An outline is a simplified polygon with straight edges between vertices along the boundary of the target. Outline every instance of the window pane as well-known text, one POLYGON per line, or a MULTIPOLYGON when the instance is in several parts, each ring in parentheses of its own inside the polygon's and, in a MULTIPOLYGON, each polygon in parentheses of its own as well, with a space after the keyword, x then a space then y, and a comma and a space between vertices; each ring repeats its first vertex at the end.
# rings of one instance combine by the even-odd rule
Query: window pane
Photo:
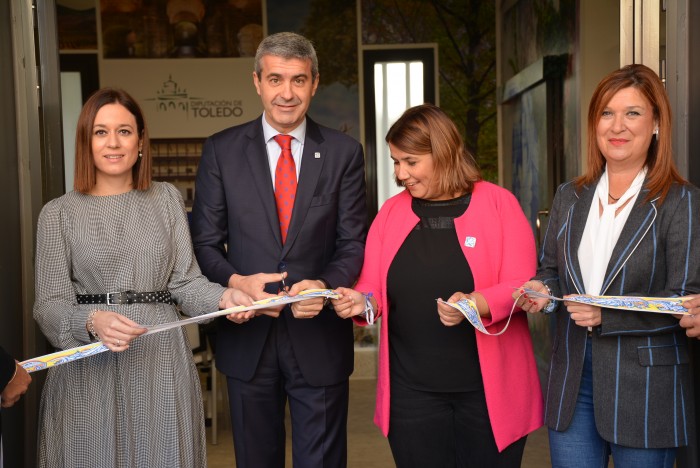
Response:
POLYGON ((393 162, 390 157, 388 146, 385 141, 385 137, 390 127, 401 115, 407 108, 424 103, 424 67, 422 61, 411 61, 407 62, 377 62, 374 67, 376 139, 377 167, 377 188, 378 208, 382 205, 387 199, 404 189, 397 187, 394 180, 393 162))

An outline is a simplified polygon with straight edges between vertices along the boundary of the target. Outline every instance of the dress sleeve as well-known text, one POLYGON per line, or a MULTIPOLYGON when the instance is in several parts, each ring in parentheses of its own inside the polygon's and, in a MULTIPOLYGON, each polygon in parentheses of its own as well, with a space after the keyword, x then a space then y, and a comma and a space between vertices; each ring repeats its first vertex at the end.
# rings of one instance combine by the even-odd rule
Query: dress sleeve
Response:
POLYGON ((72 282, 71 250, 69 246, 68 220, 62 216, 62 202, 58 199, 48 203, 41 211, 38 222, 35 267, 35 299, 33 315, 45 336, 56 349, 66 349, 89 343, 90 339, 85 326, 90 309, 90 306, 78 306, 75 296, 76 292, 72 282))

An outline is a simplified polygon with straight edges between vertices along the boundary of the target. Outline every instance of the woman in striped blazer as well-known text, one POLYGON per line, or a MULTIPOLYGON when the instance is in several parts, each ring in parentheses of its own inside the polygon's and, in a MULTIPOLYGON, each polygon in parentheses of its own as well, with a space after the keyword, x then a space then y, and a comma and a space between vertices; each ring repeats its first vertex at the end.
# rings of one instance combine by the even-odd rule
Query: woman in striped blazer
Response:
MULTIPOLYGON (((661 297, 682 296, 700 291, 700 256, 690 250, 700 242, 700 192, 681 177, 673 163, 671 143, 671 109, 662 82, 653 71, 642 65, 629 65, 608 75, 597 86, 589 106, 587 168, 585 174, 559 187, 553 202, 537 275, 522 286, 559 297, 572 294, 661 297)), ((622 311, 566 302, 552 302, 523 295, 517 302, 528 312, 554 312, 556 327, 546 398, 545 421, 549 428, 552 463, 555 467, 605 467, 611 454, 616 467, 673 467, 677 447, 687 445, 693 436, 692 403, 686 337, 675 316, 622 311)))

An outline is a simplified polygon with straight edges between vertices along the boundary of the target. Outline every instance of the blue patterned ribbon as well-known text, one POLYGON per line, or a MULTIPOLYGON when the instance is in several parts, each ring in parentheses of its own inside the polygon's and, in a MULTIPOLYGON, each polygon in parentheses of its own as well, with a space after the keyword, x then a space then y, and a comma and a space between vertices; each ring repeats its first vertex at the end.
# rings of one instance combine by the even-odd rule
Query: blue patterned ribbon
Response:
MULTIPOLYGON (((216 317, 253 310, 271 307, 278 305, 288 304, 318 297, 337 299, 339 297, 334 291, 326 289, 312 289, 301 292, 295 296, 280 295, 256 301, 250 306, 238 306, 222 310, 164 324, 143 326, 149 330, 143 336, 190 324, 209 320, 216 317)), ((85 358, 109 350, 102 342, 97 342, 59 351, 20 362, 21 366, 30 373, 85 358)))

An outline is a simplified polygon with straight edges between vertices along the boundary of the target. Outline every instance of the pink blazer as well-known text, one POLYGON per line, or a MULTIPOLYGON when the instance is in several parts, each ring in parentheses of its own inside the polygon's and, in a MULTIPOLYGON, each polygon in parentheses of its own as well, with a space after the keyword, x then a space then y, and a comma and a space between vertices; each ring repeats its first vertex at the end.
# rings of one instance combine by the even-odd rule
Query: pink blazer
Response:
MULTIPOLYGON (((513 303, 512 291, 534 276, 536 268, 536 253, 532 231, 516 199, 509 191, 488 182, 478 182, 475 187, 469 207, 463 215, 455 220, 457 236, 465 256, 473 272, 476 291, 480 292, 488 302, 492 317, 483 323, 491 334, 500 331, 506 323, 513 303)), ((489 416, 499 451, 543 425, 543 401, 525 312, 517 309, 506 332, 498 336, 489 336, 476 331, 477 345, 489 416)), ((379 306, 378 317, 388 313, 386 287, 388 270, 398 250, 419 219, 411 209, 412 196, 405 190, 385 202, 370 228, 366 245, 364 265, 355 290, 374 293, 379 306)), ((380 331, 379 370, 374 421, 387 437, 390 428, 389 347, 388 320, 382 320, 380 331)))

